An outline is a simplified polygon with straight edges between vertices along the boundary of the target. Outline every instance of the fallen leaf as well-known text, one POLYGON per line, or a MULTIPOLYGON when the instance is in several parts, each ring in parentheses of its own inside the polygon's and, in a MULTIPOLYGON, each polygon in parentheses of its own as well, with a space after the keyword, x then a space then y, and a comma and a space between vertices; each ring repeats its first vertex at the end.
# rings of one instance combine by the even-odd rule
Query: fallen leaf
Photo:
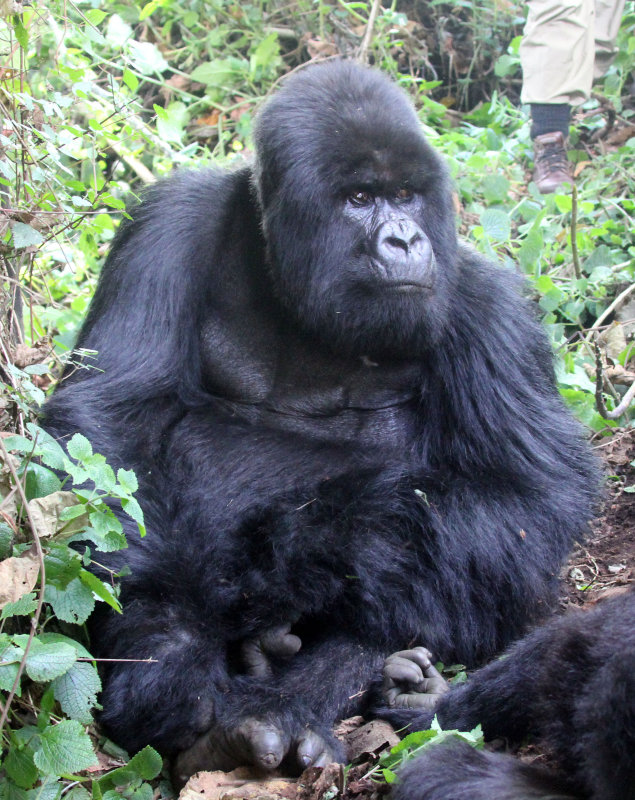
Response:
POLYGON ((0 562, 0 610, 9 603, 15 602, 24 595, 32 591, 37 581, 39 570, 39 562, 36 555, 29 551, 19 557, 11 557, 0 562))

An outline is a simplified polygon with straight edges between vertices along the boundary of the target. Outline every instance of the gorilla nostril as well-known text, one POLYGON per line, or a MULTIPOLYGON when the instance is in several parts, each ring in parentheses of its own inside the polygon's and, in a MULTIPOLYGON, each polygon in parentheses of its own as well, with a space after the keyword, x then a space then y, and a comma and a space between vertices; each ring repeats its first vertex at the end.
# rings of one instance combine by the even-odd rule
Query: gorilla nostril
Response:
POLYGON ((407 253, 409 249, 409 243, 402 239, 395 236, 389 236, 384 240, 384 244, 390 247, 400 249, 407 253))

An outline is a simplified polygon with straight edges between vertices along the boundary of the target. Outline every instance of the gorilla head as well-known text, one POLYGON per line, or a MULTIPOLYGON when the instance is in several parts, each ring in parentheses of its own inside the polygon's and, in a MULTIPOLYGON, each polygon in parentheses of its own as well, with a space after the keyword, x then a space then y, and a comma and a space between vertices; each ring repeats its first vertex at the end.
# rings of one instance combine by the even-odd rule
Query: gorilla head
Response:
POLYGON ((335 62, 310 69, 291 77, 261 112, 257 123, 255 183, 262 210, 272 277, 280 301, 312 334, 333 345, 353 352, 406 355, 436 342, 447 321, 448 298, 456 276, 457 244, 448 179, 442 162, 425 141, 415 111, 406 96, 384 75, 349 63, 335 62))

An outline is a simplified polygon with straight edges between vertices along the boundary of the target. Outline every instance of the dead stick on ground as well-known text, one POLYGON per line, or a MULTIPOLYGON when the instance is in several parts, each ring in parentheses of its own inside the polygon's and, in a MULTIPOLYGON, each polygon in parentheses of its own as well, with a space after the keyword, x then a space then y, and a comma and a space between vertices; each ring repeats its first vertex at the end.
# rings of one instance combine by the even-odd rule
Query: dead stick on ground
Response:
POLYGON ((357 59, 362 64, 366 65, 368 62, 368 52, 373 32, 376 19, 380 6, 380 0, 374 0, 370 13, 363 39, 360 46, 357 59))

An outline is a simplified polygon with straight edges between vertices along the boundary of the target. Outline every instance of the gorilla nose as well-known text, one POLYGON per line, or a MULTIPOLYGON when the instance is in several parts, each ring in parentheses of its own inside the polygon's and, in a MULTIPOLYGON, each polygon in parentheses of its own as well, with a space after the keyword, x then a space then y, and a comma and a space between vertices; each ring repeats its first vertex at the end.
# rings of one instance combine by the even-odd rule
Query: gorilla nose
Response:
POLYGON ((395 220, 385 223, 381 230, 378 245, 379 251, 384 251, 393 258, 401 256, 400 251, 407 256, 416 246, 422 239, 421 230, 412 220, 395 220))
POLYGON ((375 240, 375 252, 376 264, 383 273, 384 278, 393 281, 401 281, 424 285, 431 283, 434 269, 434 258, 429 240, 419 225, 410 218, 389 219, 379 226, 375 240))

